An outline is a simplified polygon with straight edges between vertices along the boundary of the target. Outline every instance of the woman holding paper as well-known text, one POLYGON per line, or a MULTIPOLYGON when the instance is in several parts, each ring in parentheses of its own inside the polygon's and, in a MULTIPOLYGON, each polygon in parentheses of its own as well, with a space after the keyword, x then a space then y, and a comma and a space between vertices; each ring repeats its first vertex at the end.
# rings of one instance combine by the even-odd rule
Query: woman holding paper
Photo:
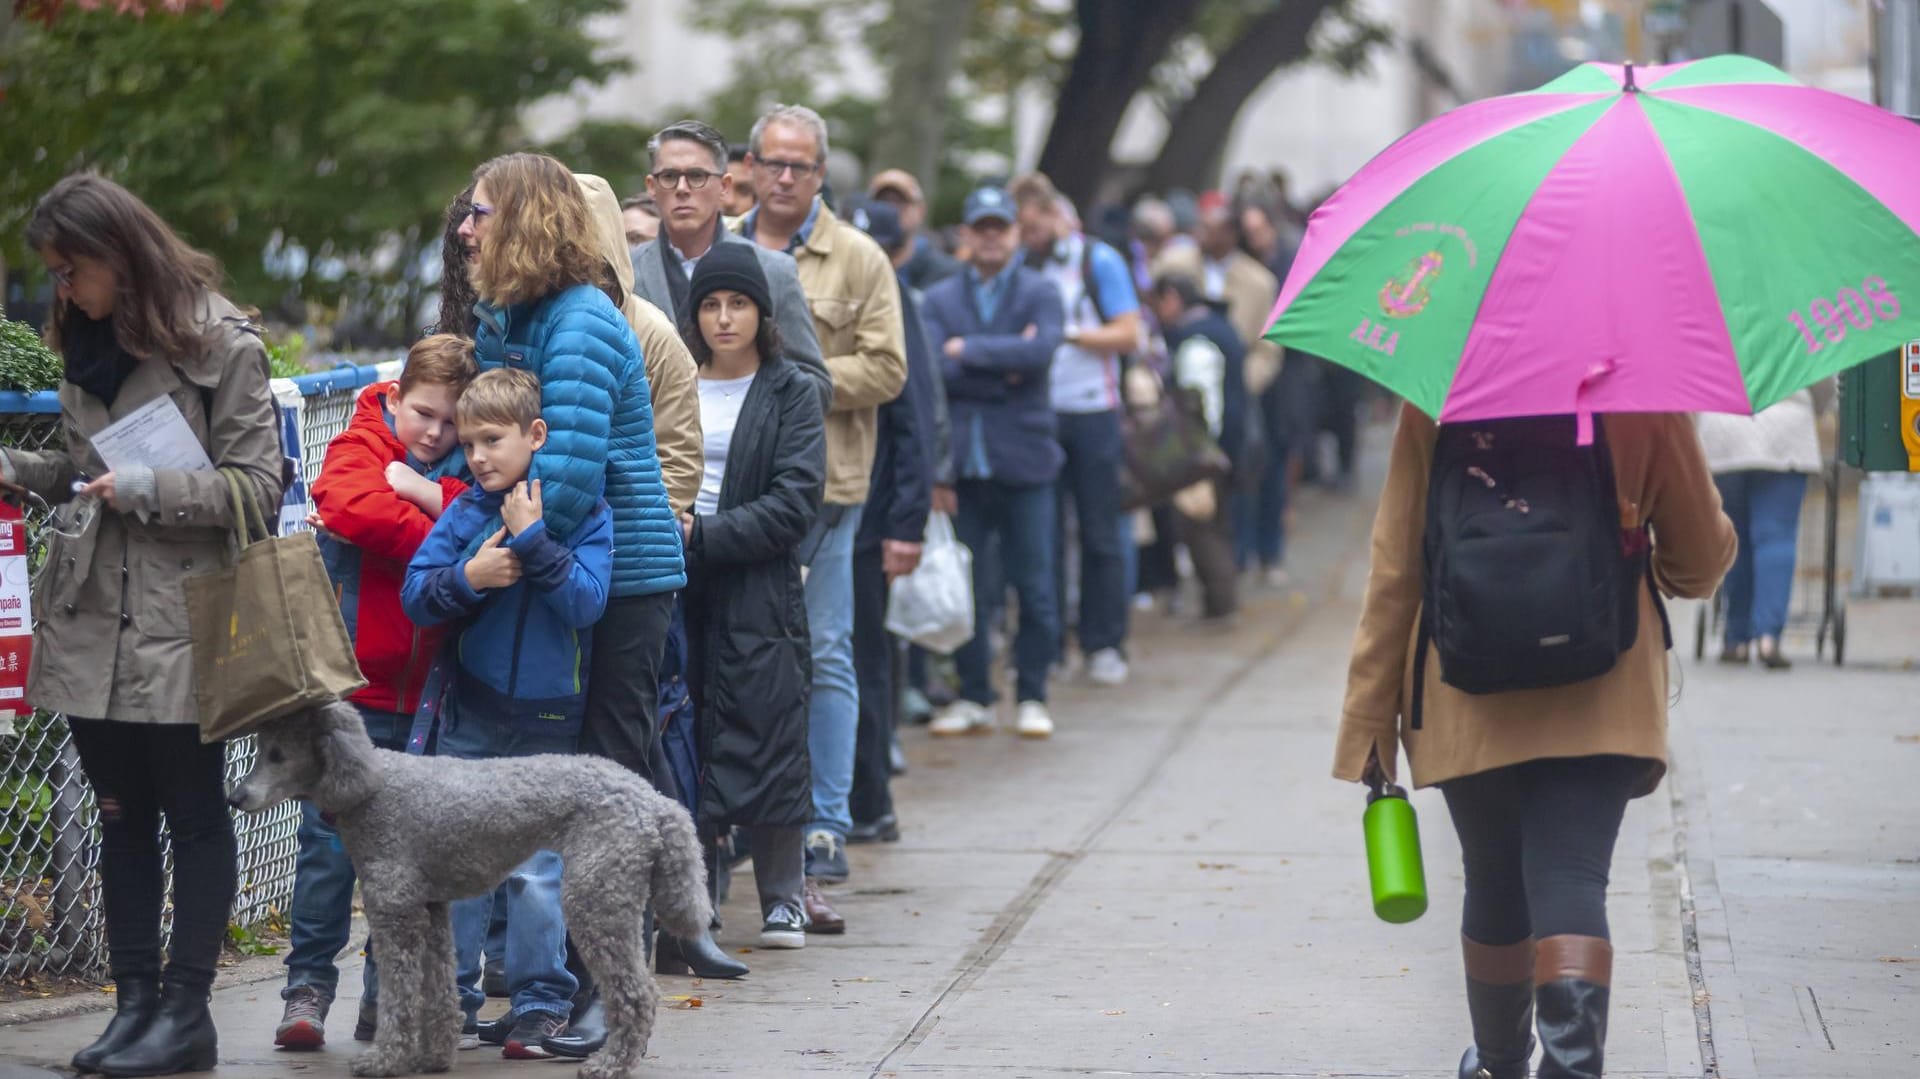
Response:
POLYGON ((103 844, 100 867, 117 1009, 103 1037, 74 1056, 76 1070, 115 1076, 159 1075, 213 1067, 218 1047, 207 1004, 236 883, 236 841, 224 800, 224 745, 199 743, 183 581, 220 566, 233 517, 226 481, 215 468, 238 468, 266 517, 273 520, 282 494, 282 456, 265 352, 247 318, 216 290, 220 270, 212 258, 189 247, 138 197, 98 175, 78 174, 59 182, 39 202, 25 234, 58 285, 47 338, 64 359, 66 380, 61 386, 63 450, 0 450, 0 477, 57 504, 53 540, 34 590, 35 638, 27 695, 32 705, 64 714, 99 806, 103 844), (174 855, 173 935, 163 972, 160 943, 163 884, 158 822, 165 816, 174 855))

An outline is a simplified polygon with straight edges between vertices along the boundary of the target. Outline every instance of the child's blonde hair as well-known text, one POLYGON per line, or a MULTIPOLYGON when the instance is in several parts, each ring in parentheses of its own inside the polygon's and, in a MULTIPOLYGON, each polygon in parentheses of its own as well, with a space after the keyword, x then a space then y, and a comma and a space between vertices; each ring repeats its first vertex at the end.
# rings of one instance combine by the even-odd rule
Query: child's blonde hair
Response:
POLYGON ((454 334, 434 334, 421 339, 409 351, 399 379, 399 393, 403 398, 416 387, 425 384, 451 386, 458 396, 478 374, 472 339, 454 334))
POLYGON ((514 368, 496 368, 482 373, 472 381, 457 400, 456 421, 462 427, 472 424, 511 424, 526 432, 541 415, 541 389, 538 377, 528 371, 514 368))

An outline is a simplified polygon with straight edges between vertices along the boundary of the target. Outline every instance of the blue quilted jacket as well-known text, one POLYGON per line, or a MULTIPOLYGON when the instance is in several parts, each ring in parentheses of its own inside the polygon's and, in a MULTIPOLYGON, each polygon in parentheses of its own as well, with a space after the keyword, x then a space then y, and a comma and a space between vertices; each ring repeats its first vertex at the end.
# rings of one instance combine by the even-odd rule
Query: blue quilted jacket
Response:
POLYGON ((652 595, 682 589, 686 582, 681 532, 667 497, 656 451, 649 386, 637 341, 620 310, 596 287, 582 283, 541 300, 502 309, 476 304, 476 356, 482 370, 509 365, 533 371, 542 383, 542 414, 549 428, 549 439, 533 461, 533 474, 541 479, 546 522, 556 536, 569 537, 603 496, 613 511, 614 553, 611 595, 615 597, 652 595))

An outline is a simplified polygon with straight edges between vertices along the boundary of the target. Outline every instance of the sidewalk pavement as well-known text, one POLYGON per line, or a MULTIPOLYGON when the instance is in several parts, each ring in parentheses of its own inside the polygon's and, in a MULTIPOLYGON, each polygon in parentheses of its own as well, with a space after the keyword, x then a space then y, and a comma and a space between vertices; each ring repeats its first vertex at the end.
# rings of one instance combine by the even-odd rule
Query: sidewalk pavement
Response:
MULTIPOLYGON (((853 848, 853 882, 831 891, 850 932, 786 954, 750 951, 758 922, 739 880, 719 939, 754 968, 740 983, 661 978, 666 1001, 643 1074, 651 1077, 1164 1075, 1448 1077, 1467 1039, 1456 939, 1461 885, 1457 848, 1437 792, 1417 792, 1433 909, 1415 924, 1389 927, 1370 915, 1360 829, 1363 790, 1327 779, 1348 646, 1364 579, 1371 500, 1306 493, 1295 512, 1294 594, 1256 597, 1234 633, 1151 616, 1139 620, 1132 685, 1116 692, 1067 685, 1055 697, 1060 733, 1045 744, 998 736, 939 743, 907 731, 912 773, 896 783, 905 837, 899 844, 853 848)), ((1920 1076, 1920 834, 1913 786, 1900 781, 1920 760, 1920 677, 1802 666, 1787 674, 1692 667, 1690 659, 1674 715, 1675 781, 1631 805, 1615 858, 1611 909, 1617 957, 1609 1076, 1816 1079, 1920 1076)), ((298 1055, 272 1049, 278 981, 221 986, 222 1077, 347 1075, 353 998, 338 1003, 326 1050, 298 1055)), ((0 1028, 0 1058, 59 1065, 102 1025, 97 1014, 0 1028)), ((498 1077, 541 1069, 480 1050, 460 1055, 459 1074, 498 1077)))

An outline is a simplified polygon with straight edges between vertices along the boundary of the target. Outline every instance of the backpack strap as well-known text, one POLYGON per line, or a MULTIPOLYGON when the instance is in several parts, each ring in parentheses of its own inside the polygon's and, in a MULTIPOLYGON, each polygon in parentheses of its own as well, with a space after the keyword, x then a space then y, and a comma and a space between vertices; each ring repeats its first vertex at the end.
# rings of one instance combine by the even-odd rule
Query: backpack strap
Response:
POLYGON ((1651 554, 1649 550, 1644 574, 1648 590, 1661 623, 1665 650, 1670 651, 1673 647, 1673 638, 1670 617, 1666 604, 1655 583, 1651 562, 1651 554))
POLYGON ((1431 634, 1427 616, 1424 609, 1418 621, 1414 658, 1412 699, 1409 714, 1412 730, 1420 730, 1423 724, 1424 686, 1428 652, 1431 645, 1431 634))

